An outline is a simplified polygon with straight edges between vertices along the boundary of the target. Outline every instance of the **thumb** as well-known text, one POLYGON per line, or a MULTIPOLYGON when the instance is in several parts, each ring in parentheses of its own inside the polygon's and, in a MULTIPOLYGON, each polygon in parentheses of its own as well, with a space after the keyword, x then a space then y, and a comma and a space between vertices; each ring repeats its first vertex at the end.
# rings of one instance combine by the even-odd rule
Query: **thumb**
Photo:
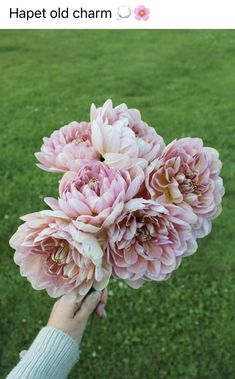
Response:
POLYGON ((82 303, 80 308, 78 312, 77 311, 77 316, 85 321, 87 321, 90 315, 93 313, 97 306, 101 298, 102 294, 102 292, 98 291, 94 291, 88 295, 82 303))

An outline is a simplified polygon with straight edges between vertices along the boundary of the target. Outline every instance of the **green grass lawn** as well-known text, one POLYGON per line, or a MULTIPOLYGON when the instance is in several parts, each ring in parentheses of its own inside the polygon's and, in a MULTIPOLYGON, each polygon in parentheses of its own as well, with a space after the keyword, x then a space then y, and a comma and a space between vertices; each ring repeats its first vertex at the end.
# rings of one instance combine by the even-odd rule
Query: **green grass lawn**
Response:
POLYGON ((35 165, 34 152, 40 149, 42 137, 72 120, 88 119, 90 102, 102 105, 107 98, 112 98, 115 105, 123 102, 140 109, 144 120, 155 127, 168 144, 172 139, 187 136, 200 136, 206 144, 217 148, 224 164, 222 175, 224 179, 226 194, 223 200, 223 213, 214 223, 212 235, 200 240, 197 254, 184 260, 180 268, 166 283, 148 283, 138 290, 129 289, 122 282, 112 281, 107 309, 108 317, 106 321, 94 320, 87 329, 81 348, 82 352, 79 364, 73 369, 70 379, 95 379, 231 379, 235 378, 234 348, 235 344, 234 296, 235 288, 234 212, 235 114, 235 31, 119 31, 71 31, 26 31, 0 30, 0 138, 1 144, 0 219, 0 305, 1 379, 5 376, 18 360, 18 352, 28 347, 38 331, 46 322, 54 300, 49 298, 46 293, 34 291, 26 279, 20 276, 18 268, 13 261, 13 253, 8 244, 8 240, 20 223, 18 216, 45 208, 43 196, 57 196, 57 185, 60 176, 41 171, 35 165))

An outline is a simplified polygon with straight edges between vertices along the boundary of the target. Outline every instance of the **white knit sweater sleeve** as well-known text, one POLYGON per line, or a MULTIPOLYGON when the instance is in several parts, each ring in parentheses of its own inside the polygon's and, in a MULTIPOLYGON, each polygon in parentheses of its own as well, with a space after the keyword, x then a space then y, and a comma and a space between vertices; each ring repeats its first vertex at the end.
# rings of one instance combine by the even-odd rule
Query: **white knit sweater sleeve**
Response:
POLYGON ((9 374, 6 379, 65 379, 74 365, 79 359, 79 347, 75 340, 69 335, 61 330, 50 327, 46 327, 42 328, 30 347, 18 364, 9 374))

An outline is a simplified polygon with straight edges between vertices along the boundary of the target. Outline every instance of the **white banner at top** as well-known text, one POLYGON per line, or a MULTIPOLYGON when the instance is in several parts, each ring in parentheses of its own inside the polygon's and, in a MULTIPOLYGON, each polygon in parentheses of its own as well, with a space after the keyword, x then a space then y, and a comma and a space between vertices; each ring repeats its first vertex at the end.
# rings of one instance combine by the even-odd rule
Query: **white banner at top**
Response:
POLYGON ((74 0, 9 0, 0 2, 0 28, 11 29, 231 29, 235 28, 235 0, 135 0, 88 0, 84 1, 74 0))

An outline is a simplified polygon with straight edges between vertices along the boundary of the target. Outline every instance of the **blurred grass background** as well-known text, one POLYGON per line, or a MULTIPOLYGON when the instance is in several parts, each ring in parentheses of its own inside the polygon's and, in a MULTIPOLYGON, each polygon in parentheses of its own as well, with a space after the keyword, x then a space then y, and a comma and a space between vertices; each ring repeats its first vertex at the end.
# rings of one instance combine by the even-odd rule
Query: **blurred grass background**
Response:
POLYGON ((214 222, 212 234, 199 242, 198 252, 192 257, 184 260, 180 268, 166 283, 148 283, 138 290, 129 289, 121 282, 111 281, 107 320, 102 322, 97 319, 88 327, 81 348, 81 360, 72 372, 70 378, 119 379, 208 379, 235 378, 234 348, 235 344, 234 295, 235 287, 234 216, 235 110, 235 31, 194 31, 122 30, 79 31, 73 30, 29 31, 0 30, 0 129, 1 153, 0 209, 1 213, 0 238, 0 302, 1 306, 0 329, 1 361, 0 379, 4 378, 17 361, 19 352, 28 346, 38 331, 46 322, 53 302, 44 292, 34 291, 26 280, 20 276, 18 268, 13 261, 13 252, 8 245, 8 240, 20 223, 18 216, 45 208, 43 196, 57 196, 57 184, 60 176, 44 172, 36 168, 33 154, 40 149, 42 138, 69 121, 89 118, 89 107, 91 102, 101 105, 108 98, 112 98, 115 105, 124 102, 141 110, 143 119, 157 130, 167 142, 185 136, 200 136, 207 145, 217 148, 224 164, 222 174, 225 183, 226 193, 223 202, 224 213, 214 222))

